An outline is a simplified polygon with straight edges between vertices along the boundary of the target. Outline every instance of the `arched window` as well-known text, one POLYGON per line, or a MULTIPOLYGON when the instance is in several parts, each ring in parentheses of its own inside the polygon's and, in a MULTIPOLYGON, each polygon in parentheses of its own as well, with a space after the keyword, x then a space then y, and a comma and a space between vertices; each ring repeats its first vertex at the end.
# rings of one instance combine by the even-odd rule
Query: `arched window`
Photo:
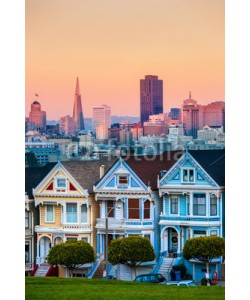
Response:
POLYGON ((144 219, 150 219, 150 201, 148 200, 147 199, 144 203, 144 219))

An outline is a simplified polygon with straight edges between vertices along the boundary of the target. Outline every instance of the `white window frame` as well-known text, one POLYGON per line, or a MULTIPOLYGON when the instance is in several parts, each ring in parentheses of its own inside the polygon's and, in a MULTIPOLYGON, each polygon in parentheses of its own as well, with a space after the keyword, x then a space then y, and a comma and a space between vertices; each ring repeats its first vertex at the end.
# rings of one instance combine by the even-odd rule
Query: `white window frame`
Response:
MULTIPOLYGON (((198 217, 206 217, 207 215, 207 199, 206 194, 201 193, 197 193, 197 194, 193 194, 193 202, 192 206, 193 204, 192 210, 193 212, 193 216, 198 217), (202 204, 197 204, 193 203, 195 202, 195 196, 198 194, 201 194, 206 197, 204 197, 205 203, 205 214, 198 214, 198 213, 196 214, 194 209, 194 205, 197 205, 197 209, 199 206, 200 205, 202 204)), ((202 205, 204 205, 203 203, 202 205)))
POLYGON ((196 182, 195 177, 196 175, 195 168, 193 168, 189 167, 191 168, 186 167, 188 168, 182 168, 181 177, 181 183, 186 183, 191 184, 189 183, 194 184, 196 182), (191 169, 193 172, 193 179, 194 180, 190 181, 190 173, 191 169), (187 180, 184 180, 184 171, 187 171, 187 180))
POLYGON ((55 212, 54 205, 50 204, 46 204, 45 209, 45 223, 54 223, 55 221, 55 212), (52 214, 53 212, 53 220, 48 220, 47 217, 47 210, 48 206, 52 207, 53 211, 52 214))
POLYGON ((129 184, 129 176, 127 175, 118 175, 118 185, 121 186, 128 186, 129 184), (120 177, 126 177, 127 179, 127 183, 120 183, 120 177))
POLYGON ((180 200, 179 196, 174 195, 170 195, 169 198, 169 215, 174 216, 179 216, 180 214, 180 200), (178 203, 177 202, 178 208, 178 212, 176 213, 171 213, 171 198, 176 198, 178 203))
POLYGON ((146 220, 151 220, 151 201, 149 199, 145 199, 147 200, 143 201, 143 213, 142 211, 143 217, 142 215, 143 218, 141 219, 146 220), (144 218, 144 205, 146 201, 149 201, 150 206, 149 207, 149 218, 144 218))
POLYGON ((68 224, 77 224, 79 219, 78 212, 78 207, 79 207, 77 203, 75 202, 67 202, 65 206, 65 223, 68 224), (76 210, 76 222, 68 222, 67 219, 67 205, 69 204, 75 204, 77 209, 76 210))
POLYGON ((88 205, 84 203, 80 206, 80 222, 83 224, 87 224, 88 222, 88 205), (84 222, 82 222, 82 206, 85 205, 87 209, 86 214, 87 220, 84 222))
POLYGON ((209 231, 209 235, 212 236, 219 236, 219 234, 217 233, 219 233, 218 229, 213 229, 209 231), (211 235, 211 232, 214 232, 212 231, 216 232, 216 235, 211 235))
POLYGON ((62 190, 66 191, 67 187, 67 181, 65 177, 55 177, 55 186, 56 190, 62 190), (58 184, 58 180, 64 180, 65 182, 65 187, 59 187, 58 184))
POLYGON ((80 240, 84 241, 84 239, 86 239, 88 240, 84 242, 90 243, 89 242, 89 238, 87 237, 81 237, 80 240))
POLYGON ((209 215, 212 217, 218 217, 218 198, 213 194, 212 193, 209 197, 209 215), (211 215, 211 197, 215 197, 216 201, 216 214, 215 215, 211 215))

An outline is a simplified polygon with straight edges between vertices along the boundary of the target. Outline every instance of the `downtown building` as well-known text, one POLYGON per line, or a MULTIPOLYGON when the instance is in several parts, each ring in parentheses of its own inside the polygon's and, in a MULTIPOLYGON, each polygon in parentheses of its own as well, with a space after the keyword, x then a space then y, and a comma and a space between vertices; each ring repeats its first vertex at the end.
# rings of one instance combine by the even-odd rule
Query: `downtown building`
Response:
POLYGON ((196 140, 198 131, 199 130, 203 129, 204 126, 214 126, 218 127, 222 126, 225 127, 225 102, 221 101, 213 102, 207 105, 203 105, 197 104, 196 100, 192 99, 190 91, 188 99, 184 100, 182 107, 182 114, 184 126, 185 134, 191 136, 196 140))
POLYGON ((80 89, 78 76, 77 78, 74 101, 73 114, 74 128, 74 132, 77 133, 80 131, 85 129, 84 122, 82 106, 80 89))
POLYGON ((150 115, 159 114, 163 112, 163 80, 158 80, 158 76, 150 75, 146 75, 145 78, 140 80, 140 119, 142 124, 147 121, 148 121, 150 115))
POLYGON ((93 132, 96 132, 96 127, 99 125, 104 125, 107 129, 111 128, 111 109, 109 106, 105 105, 102 105, 98 106, 94 106, 93 109, 92 128, 93 132))
POLYGON ((31 110, 29 114, 29 124, 28 126, 29 130, 36 130, 42 133, 46 131, 46 112, 41 110, 41 105, 38 101, 34 101, 31 105, 31 110))

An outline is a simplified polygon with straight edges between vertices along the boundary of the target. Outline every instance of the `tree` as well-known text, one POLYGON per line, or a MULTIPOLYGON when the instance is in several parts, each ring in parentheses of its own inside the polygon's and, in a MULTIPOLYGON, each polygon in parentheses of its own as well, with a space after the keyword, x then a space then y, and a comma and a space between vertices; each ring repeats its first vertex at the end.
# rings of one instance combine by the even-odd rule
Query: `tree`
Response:
POLYGON ((92 246, 88 243, 83 241, 67 241, 67 242, 59 244, 56 245, 51 248, 47 257, 47 260, 49 264, 54 265, 60 265, 64 266, 68 268, 70 277, 74 276, 73 275, 73 270, 77 268, 83 264, 93 262, 95 258, 94 254, 94 250, 92 246))
POLYGON ((203 236, 205 237, 200 237, 188 239, 185 244, 183 248, 183 257, 188 260, 192 259, 203 262, 207 265, 206 266, 207 273, 209 273, 209 264, 213 258, 215 258, 226 255, 225 254, 225 241, 223 238, 216 236, 203 236))
POLYGON ((112 240, 108 250, 108 258, 111 263, 115 265, 119 263, 128 265, 132 269, 133 277, 137 276, 136 275, 136 270, 139 265, 144 262, 151 261, 155 259, 155 254, 152 246, 149 240, 143 237, 133 236, 128 238, 112 240))

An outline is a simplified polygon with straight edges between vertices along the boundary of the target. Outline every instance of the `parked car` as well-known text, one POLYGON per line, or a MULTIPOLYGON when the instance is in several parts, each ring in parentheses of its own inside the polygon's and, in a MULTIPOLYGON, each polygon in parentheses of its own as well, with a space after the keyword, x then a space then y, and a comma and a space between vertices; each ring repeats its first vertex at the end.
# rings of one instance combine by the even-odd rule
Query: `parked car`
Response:
POLYGON ((182 286, 197 286, 197 285, 194 281, 190 280, 184 280, 180 281, 171 281, 161 282, 161 284, 171 285, 182 286))
POLYGON ((135 279, 134 281, 137 282, 143 282, 154 283, 158 283, 165 282, 166 280, 166 278, 161 275, 163 274, 144 274, 142 275, 138 275, 135 279))

